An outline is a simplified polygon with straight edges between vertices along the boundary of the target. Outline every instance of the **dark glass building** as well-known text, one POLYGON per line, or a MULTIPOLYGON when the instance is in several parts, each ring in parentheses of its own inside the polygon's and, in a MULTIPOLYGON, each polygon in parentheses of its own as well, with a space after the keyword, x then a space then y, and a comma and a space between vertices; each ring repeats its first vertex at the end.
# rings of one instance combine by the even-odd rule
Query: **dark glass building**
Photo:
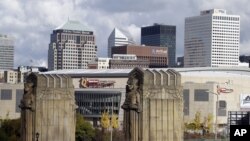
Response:
POLYGON ((141 43, 142 45, 153 46, 167 47, 168 49, 168 60, 169 58, 168 66, 170 67, 174 67, 176 63, 176 26, 165 25, 159 24, 155 24, 152 26, 142 27, 141 30, 141 43))

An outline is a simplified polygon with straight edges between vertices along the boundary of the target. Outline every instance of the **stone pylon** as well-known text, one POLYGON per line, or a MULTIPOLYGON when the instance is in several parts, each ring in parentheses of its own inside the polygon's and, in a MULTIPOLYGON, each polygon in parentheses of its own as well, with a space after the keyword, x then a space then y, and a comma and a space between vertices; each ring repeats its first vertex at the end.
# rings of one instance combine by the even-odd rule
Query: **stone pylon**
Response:
POLYGON ((158 70, 153 70, 149 69, 143 70, 139 68, 135 68, 130 72, 127 84, 126 97, 125 101, 122 107, 124 110, 124 129, 126 141, 183 141, 183 102, 181 80, 181 75, 177 72, 171 69, 166 70, 168 71, 158 70))
POLYGON ((24 85, 24 93, 23 98, 20 105, 21 111, 21 141, 75 141, 75 133, 76 115, 75 111, 76 107, 75 103, 74 90, 72 80, 69 76, 64 75, 38 74, 32 73, 26 78, 26 82, 24 85))

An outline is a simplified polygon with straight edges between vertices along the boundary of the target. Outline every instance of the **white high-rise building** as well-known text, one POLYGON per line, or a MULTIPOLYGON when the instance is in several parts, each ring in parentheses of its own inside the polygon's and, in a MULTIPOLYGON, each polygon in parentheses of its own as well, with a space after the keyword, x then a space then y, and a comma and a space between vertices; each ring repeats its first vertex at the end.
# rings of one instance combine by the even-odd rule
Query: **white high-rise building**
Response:
POLYGON ((121 30, 122 29, 115 28, 114 29, 111 33, 108 39, 108 57, 112 58, 111 53, 111 48, 114 46, 122 46, 130 44, 135 44, 135 43, 130 34, 126 32, 121 30))
POLYGON ((189 17, 185 19, 185 30, 184 67, 229 67, 238 66, 239 62, 239 53, 240 31, 240 16, 236 15, 231 15, 227 14, 226 10, 220 9, 214 9, 210 10, 200 11, 200 16, 189 17))
POLYGON ((10 36, 0 34, 0 69, 4 70, 13 69, 14 63, 14 38, 10 36))
POLYGON ((97 48, 95 42, 95 37, 93 31, 92 31, 77 21, 67 21, 66 23, 62 25, 55 29, 51 35, 51 41, 49 45, 48 56, 48 68, 49 70, 70 69, 87 69, 88 67, 88 62, 89 62, 95 58, 96 58, 97 48))

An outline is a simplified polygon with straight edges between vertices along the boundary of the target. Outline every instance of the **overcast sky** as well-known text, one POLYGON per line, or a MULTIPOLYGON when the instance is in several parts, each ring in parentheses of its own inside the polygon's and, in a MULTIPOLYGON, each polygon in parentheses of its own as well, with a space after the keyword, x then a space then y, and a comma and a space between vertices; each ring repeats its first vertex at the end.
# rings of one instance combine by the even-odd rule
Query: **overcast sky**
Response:
POLYGON ((69 19, 72 20, 77 20, 94 31, 98 48, 98 56, 105 57, 107 56, 107 40, 114 27, 122 28, 130 32, 135 41, 139 44, 140 42, 140 27, 150 25, 154 23, 160 23, 168 25, 176 25, 177 29, 177 56, 183 56, 184 48, 184 23, 185 17, 195 16, 198 15, 201 10, 213 9, 214 8, 225 9, 232 14, 239 15, 241 16, 241 33, 240 50, 241 54, 250 55, 250 16, 250 1, 248 0, 0 0, 0 34, 5 34, 14 36, 15 40, 15 66, 22 65, 42 65, 47 66, 47 55, 48 45, 50 41, 50 35, 54 29, 69 19))

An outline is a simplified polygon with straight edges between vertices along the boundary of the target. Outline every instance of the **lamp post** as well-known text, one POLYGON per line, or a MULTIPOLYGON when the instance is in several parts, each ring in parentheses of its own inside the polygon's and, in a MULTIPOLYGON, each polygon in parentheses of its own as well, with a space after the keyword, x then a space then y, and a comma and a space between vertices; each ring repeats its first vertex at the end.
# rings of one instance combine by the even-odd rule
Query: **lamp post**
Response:
POLYGON ((218 114, 218 106, 219 108, 218 104, 219 98, 219 93, 220 95, 218 88, 219 90, 219 85, 217 85, 217 93, 216 93, 209 91, 206 92, 216 95, 216 107, 215 120, 215 140, 217 140, 217 126, 218 122, 217 118, 218 114))
MULTIPOLYGON (((233 89, 224 88, 220 88, 219 84, 217 84, 216 87, 216 92, 218 93, 216 93, 209 91, 206 92, 216 95, 216 107, 215 122, 215 140, 217 140, 217 132, 218 128, 217 130, 218 126, 217 128, 218 120, 218 115, 219 101, 219 97, 220 93, 229 93, 233 92, 233 89)), ((228 82, 222 83, 227 85, 231 84, 231 82, 230 79, 228 82)))
POLYGON ((34 135, 36 136, 36 141, 38 141, 39 137, 39 133, 38 132, 34 135))
POLYGON ((111 126, 110 124, 111 128, 111 132, 110 141, 114 140, 113 139, 112 137, 113 133, 112 134, 113 130, 113 125, 112 121, 113 115, 113 94, 112 96, 112 108, 111 121, 111 126))

